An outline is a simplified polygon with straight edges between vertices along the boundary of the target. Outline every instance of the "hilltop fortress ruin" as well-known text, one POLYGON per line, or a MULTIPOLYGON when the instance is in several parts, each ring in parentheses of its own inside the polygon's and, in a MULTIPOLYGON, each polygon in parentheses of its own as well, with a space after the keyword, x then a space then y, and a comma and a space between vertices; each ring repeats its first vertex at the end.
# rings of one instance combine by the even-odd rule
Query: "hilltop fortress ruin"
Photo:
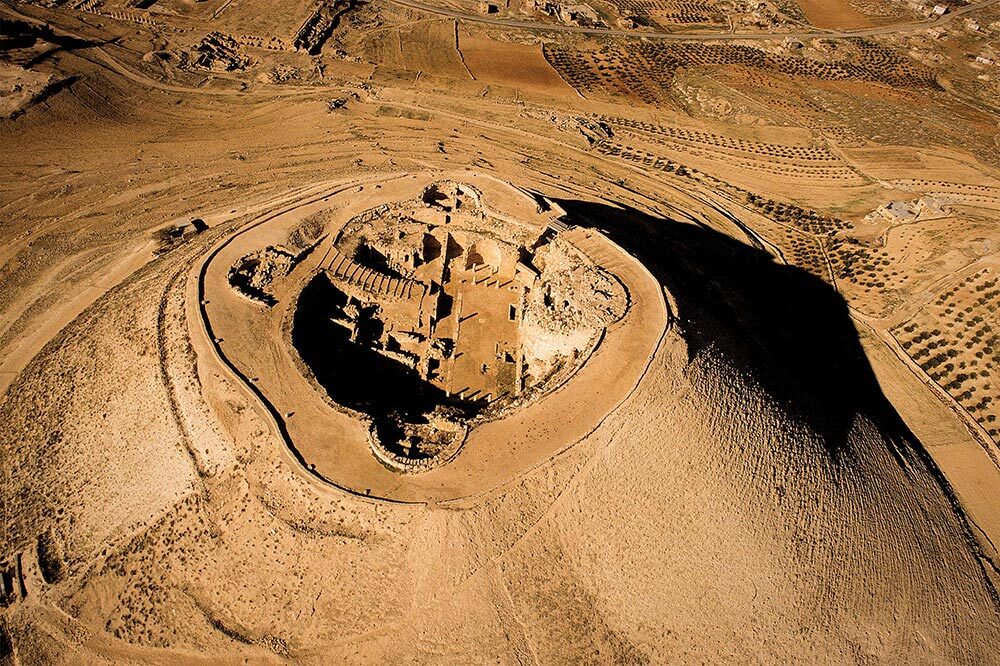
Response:
MULTIPOLYGON (((334 432, 353 442, 353 454, 366 448, 379 464, 393 473, 426 472, 455 459, 473 432, 488 423, 506 422, 553 391, 569 387, 633 306, 632 287, 609 267, 624 254, 598 233, 575 227, 558 204, 520 188, 485 177, 458 179, 421 177, 415 182, 388 182, 356 189, 350 207, 323 206, 285 233, 285 242, 259 246, 265 228, 278 224, 282 217, 245 235, 247 252, 230 260, 227 273, 232 310, 263 319, 255 334, 242 336, 241 345, 259 348, 246 354, 246 373, 266 397, 288 403, 290 437, 298 450, 329 450, 334 432), (295 434, 300 402, 314 403, 317 396, 326 403, 323 416, 295 434), (273 345, 275 339, 284 340, 281 364, 258 349, 273 345), (294 391, 283 378, 295 370, 304 381, 294 391), (324 419, 340 425, 322 426, 324 419)), ((521 438, 540 424, 559 419, 553 404, 518 426, 521 438)), ((495 441, 487 446, 500 451, 507 442, 495 441)), ((238 365, 243 354, 238 351, 232 357, 238 365)))

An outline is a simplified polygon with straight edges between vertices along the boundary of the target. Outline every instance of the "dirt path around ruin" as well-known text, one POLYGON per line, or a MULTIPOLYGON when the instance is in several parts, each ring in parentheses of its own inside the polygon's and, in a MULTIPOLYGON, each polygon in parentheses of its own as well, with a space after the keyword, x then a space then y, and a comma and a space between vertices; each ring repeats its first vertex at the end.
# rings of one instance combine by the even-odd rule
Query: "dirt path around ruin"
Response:
MULTIPOLYGON (((625 318, 609 329, 602 344, 570 381, 515 414, 474 428, 461 454, 445 466, 414 476, 402 476, 384 469, 370 453, 366 438, 358 437, 356 442, 337 442, 335 455, 321 452, 333 445, 328 434, 345 429, 320 424, 333 417, 348 418, 328 405, 297 369, 281 331, 268 333, 282 338, 266 345, 269 350, 257 359, 267 364, 278 363, 281 369, 255 368, 253 378, 238 360, 228 357, 226 343, 220 343, 206 306, 211 262, 243 235, 306 206, 315 204, 360 184, 358 179, 309 197, 249 223, 217 246, 198 270, 198 297, 201 302, 201 328, 219 360, 266 411, 265 417, 282 440, 299 472, 360 499, 412 503, 465 500, 496 490, 581 441, 628 400, 657 353, 670 320, 662 288, 640 263, 597 232, 578 233, 582 250, 621 278, 630 291, 631 306, 625 318), (297 401, 293 423, 288 421, 290 410, 271 401, 278 397, 283 404, 292 396, 305 392, 305 401, 297 401), (285 398, 266 395, 267 375, 272 374, 281 387, 285 398), (296 441, 290 430, 306 436, 307 441, 296 441), (343 472, 349 470, 354 482, 344 482, 343 472), (320 449, 309 443, 319 437, 320 449), (551 418, 558 411, 562 418, 551 418)), ((215 299, 221 298, 218 283, 221 268, 211 272, 215 299)), ((399 176, 375 176, 366 182, 382 182, 399 176)), ((251 246, 240 246, 227 254, 239 253, 251 246)))

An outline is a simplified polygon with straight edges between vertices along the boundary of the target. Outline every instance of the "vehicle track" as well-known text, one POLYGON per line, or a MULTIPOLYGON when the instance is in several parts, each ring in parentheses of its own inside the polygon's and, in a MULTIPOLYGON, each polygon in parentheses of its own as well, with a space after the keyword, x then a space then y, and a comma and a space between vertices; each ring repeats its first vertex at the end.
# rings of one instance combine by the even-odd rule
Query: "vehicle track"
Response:
POLYGON ((185 423, 177 397, 177 391, 170 372, 168 347, 170 343, 169 336, 167 331, 171 297, 193 262, 187 261, 172 274, 168 280, 161 297, 157 313, 157 339, 160 379, 166 393, 172 419, 184 444, 185 449, 191 460, 199 479, 205 479, 207 473, 195 452, 191 434, 189 429, 185 423))

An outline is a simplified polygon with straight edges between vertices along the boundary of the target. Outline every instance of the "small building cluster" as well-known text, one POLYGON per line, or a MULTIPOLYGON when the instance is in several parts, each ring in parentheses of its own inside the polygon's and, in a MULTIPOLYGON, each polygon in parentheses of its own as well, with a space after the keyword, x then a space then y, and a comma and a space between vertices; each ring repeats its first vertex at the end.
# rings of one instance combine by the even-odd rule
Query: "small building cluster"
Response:
POLYGON ((866 221, 871 222, 884 221, 892 223, 910 222, 920 219, 924 219, 947 216, 951 211, 946 200, 932 197, 924 197, 913 201, 896 201, 885 204, 865 217, 866 221))
POLYGON ((532 6, 534 10, 558 19, 565 24, 586 27, 606 27, 592 7, 583 3, 563 3, 552 0, 532 0, 532 6))
POLYGON ((939 17, 945 15, 950 9, 948 5, 922 0, 911 0, 908 4, 910 9, 923 16, 930 17, 939 17))

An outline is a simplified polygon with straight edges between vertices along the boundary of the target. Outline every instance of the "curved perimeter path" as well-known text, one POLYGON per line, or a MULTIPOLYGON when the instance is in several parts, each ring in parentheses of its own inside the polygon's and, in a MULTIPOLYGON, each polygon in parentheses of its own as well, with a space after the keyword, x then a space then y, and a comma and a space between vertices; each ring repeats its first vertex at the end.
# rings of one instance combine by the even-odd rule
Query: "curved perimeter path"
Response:
MULTIPOLYGON (((372 456, 363 424, 329 405, 325 394, 301 373, 286 335, 293 295, 320 263, 335 230, 354 214, 388 199, 408 198, 432 178, 425 174, 384 180, 376 188, 372 180, 331 194, 328 201, 309 198, 301 206, 239 230, 207 261, 202 273, 202 313, 218 350, 237 377, 265 406, 302 471, 354 495, 399 502, 436 502, 466 498, 491 491, 566 450, 590 434, 634 393, 661 343, 670 319, 661 287, 643 265, 598 232, 580 229, 565 232, 566 238, 594 260, 618 276, 627 287, 632 304, 623 319, 607 329, 604 340, 580 370, 561 387, 510 416, 474 428, 460 454, 448 464, 422 474, 400 475, 385 468, 372 456), (334 218, 326 241, 290 275, 278 306, 265 310, 235 295, 226 278, 229 265, 244 254, 279 242, 292 227, 326 206, 334 218)), ((454 177, 482 188, 487 204, 499 200, 514 207, 520 197, 509 185, 488 177, 464 173, 454 177)))

